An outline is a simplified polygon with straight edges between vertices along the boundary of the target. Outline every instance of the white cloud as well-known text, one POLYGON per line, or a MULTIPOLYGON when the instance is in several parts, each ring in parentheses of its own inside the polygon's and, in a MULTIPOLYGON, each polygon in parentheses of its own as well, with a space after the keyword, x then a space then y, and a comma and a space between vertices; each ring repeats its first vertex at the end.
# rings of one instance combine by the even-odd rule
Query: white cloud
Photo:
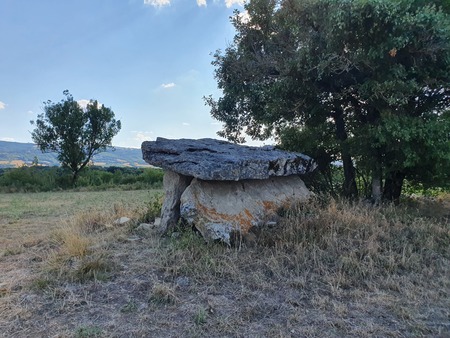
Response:
POLYGON ((0 137, 0 141, 14 142, 15 140, 14 138, 6 137, 2 137, 1 139, 0 137))
POLYGON ((197 5, 200 6, 205 6, 206 8, 207 4, 206 0, 197 0, 197 5))
POLYGON ((34 113, 34 112, 30 110, 26 112, 30 115, 33 115, 34 113))
POLYGON ((153 136, 153 132, 151 131, 133 131, 131 132, 135 134, 132 140, 140 142, 141 143, 145 141, 152 141, 153 139, 152 134, 153 136))
POLYGON ((172 0, 144 0, 144 4, 146 5, 150 5, 156 7, 161 7, 165 6, 170 5, 171 1, 172 0))
POLYGON ((225 0, 225 3, 228 8, 232 7, 235 4, 242 6, 245 4, 246 0, 225 0))
POLYGON ((85 99, 80 99, 82 100, 78 100, 77 102, 83 109, 87 108, 87 103, 88 105, 90 101, 85 99))
POLYGON ((190 123, 184 122, 181 124, 184 126, 190 126, 190 123))
POLYGON ((249 22, 250 22, 250 16, 248 12, 248 11, 245 10, 245 11, 239 13, 238 15, 240 19, 241 22, 245 24, 249 22))
POLYGON ((174 87, 176 86, 175 83, 171 82, 173 83, 162 84, 161 87, 165 89, 169 89, 174 87))
MULTIPOLYGON (((82 109, 86 109, 88 104, 90 103, 90 100, 82 99, 80 100, 77 101, 77 102, 82 109)), ((97 107, 100 108, 101 108, 102 104, 99 102, 97 102, 97 107)))
POLYGON ((0 102, 0 110, 5 109, 6 105, 6 104, 1 101, 0 102))

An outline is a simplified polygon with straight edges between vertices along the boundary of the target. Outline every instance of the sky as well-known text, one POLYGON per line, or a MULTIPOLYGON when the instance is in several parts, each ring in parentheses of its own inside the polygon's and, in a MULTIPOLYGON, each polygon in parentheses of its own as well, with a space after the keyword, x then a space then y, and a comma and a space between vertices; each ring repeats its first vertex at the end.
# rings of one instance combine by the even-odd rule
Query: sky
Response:
POLYGON ((56 103, 64 98, 63 91, 67 89, 79 101, 95 99, 113 110, 117 119, 122 121, 122 129, 113 140, 113 146, 139 148, 143 141, 154 140, 158 137, 173 138, 218 138, 216 132, 221 129, 221 124, 211 118, 209 111, 202 98, 211 94, 216 98, 221 96, 214 78, 213 53, 218 49, 225 49, 232 41, 235 31, 229 19, 235 9, 243 11, 243 0, 60 0, 0 0, 0 141, 32 142, 31 135, 33 128, 30 122, 43 112, 43 102, 50 100, 56 103))

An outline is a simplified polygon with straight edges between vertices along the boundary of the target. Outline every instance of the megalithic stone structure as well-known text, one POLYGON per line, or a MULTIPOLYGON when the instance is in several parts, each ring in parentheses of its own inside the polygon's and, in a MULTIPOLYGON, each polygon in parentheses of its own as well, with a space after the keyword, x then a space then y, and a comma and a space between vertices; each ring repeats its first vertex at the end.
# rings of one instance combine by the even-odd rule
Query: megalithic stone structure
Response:
POLYGON ((166 195, 163 205, 161 226, 163 231, 173 228, 180 217, 186 222, 196 227, 206 239, 219 239, 229 244, 233 233, 244 235, 254 226, 262 225, 280 208, 292 203, 307 199, 311 194, 299 176, 313 172, 316 166, 311 158, 303 154, 283 151, 268 146, 262 147, 243 146, 215 139, 184 139, 174 140, 159 138, 155 141, 142 142, 143 159, 148 163, 166 170, 164 181, 164 188, 166 195))

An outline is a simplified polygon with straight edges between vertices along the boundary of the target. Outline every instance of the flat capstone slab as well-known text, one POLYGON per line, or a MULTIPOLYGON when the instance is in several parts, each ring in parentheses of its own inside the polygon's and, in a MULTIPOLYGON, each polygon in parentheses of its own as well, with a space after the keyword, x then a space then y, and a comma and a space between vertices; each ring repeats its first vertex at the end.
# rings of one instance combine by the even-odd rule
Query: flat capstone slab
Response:
POLYGON ((187 176, 203 180, 237 181, 247 179, 266 179, 270 177, 277 176, 304 175, 314 170, 316 165, 310 157, 299 153, 282 151, 272 146, 257 147, 245 146, 208 138, 195 140, 191 139, 173 139, 157 138, 157 141, 146 141, 142 143, 143 159, 149 164, 187 176))

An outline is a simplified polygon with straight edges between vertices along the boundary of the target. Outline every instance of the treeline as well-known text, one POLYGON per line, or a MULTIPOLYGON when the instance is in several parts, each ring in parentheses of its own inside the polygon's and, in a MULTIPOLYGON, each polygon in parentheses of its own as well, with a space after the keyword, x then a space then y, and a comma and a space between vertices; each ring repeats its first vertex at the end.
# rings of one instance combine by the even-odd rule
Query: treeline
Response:
POLYGON ((0 192, 32 192, 53 191, 71 189, 101 190, 112 189, 135 189, 162 188, 163 170, 155 168, 108 167, 100 167, 94 166, 86 168, 81 172, 75 187, 72 184, 72 176, 71 171, 60 167, 25 166, 18 168, 10 168, 0 169, 0 192))
MULTIPOLYGON (((329 168, 329 170, 317 170, 307 175, 302 177, 308 188, 318 195, 329 195, 333 197, 337 197, 340 196, 345 179, 344 174, 344 170, 341 164, 337 163, 329 168)), ((412 196, 412 195, 433 197, 438 196, 444 193, 449 195, 450 191, 450 181, 444 182, 440 181, 432 182, 425 184, 419 180, 404 180, 401 196, 412 196)), ((370 172, 364 170, 357 167, 355 177, 357 188, 360 193, 359 197, 362 199, 370 199, 372 186, 370 172)))

